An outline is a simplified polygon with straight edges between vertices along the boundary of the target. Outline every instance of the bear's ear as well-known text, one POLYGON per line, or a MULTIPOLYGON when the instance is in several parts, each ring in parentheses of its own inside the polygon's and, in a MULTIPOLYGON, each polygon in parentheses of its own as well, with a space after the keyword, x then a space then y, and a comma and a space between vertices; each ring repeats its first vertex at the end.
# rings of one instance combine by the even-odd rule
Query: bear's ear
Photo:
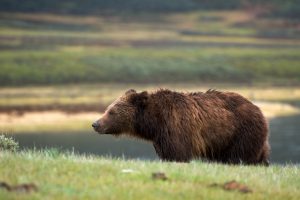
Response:
POLYGON ((129 95, 130 94, 135 93, 137 92, 133 89, 129 89, 129 90, 125 92, 125 95, 129 95))
POLYGON ((136 93, 135 95, 132 95, 131 99, 131 103, 139 109, 144 109, 147 105, 148 100, 148 96, 149 96, 147 91, 144 91, 140 93, 136 93))

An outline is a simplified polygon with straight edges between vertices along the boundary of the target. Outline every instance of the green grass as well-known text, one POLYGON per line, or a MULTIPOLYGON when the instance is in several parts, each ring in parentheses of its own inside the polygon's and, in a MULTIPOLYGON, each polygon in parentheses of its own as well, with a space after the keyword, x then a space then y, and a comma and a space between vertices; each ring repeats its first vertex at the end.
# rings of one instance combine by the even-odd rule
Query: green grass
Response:
POLYGON ((211 47, 209 48, 154 49, 118 48, 96 50, 95 48, 91 53, 87 49, 81 52, 70 50, 44 51, 40 52, 32 51, 2 52, 0 56, 1 63, 0 82, 1 85, 44 84, 54 84, 92 82, 98 82, 107 83, 111 82, 140 83, 197 82, 237 82, 252 83, 256 82, 291 83, 300 83, 300 56, 299 51, 292 49, 263 49, 215 48, 211 47))
POLYGON ((13 13, 0 13, 0 86, 25 85, 40 85, 74 83, 137 83, 212 82, 249 83, 296 84, 300 84, 300 50, 300 42, 297 30, 293 25, 287 28, 281 24, 290 23, 279 19, 258 19, 249 13, 240 11, 209 11, 159 14, 140 14, 136 17, 112 15, 106 16, 87 15, 83 16, 63 15, 56 15, 43 13, 35 14, 13 13), (268 35, 268 31, 275 32, 279 29, 284 35, 261 37, 261 33, 268 35))
POLYGON ((14 139, 1 134, 0 137, 0 151, 9 151, 14 152, 18 150, 19 149, 19 145, 18 142, 14 141, 14 139))
POLYGON ((300 199, 300 193, 299 188, 300 180, 299 176, 300 168, 296 165, 273 165, 269 167, 249 166, 233 166, 217 164, 213 164, 196 161, 187 164, 181 163, 173 163, 154 161, 128 160, 91 156, 81 156, 70 153, 61 153, 56 150, 45 150, 41 151, 26 151, 15 153, 1 152, 0 173, 0 181, 5 181, 12 185, 24 183, 35 183, 38 188, 38 192, 19 194, 5 191, 0 188, 0 199, 115 199, 255 199, 300 199), (220 188, 208 186, 215 183, 221 184, 231 180, 235 180, 248 186, 254 192, 246 194, 235 191, 226 191, 220 188), (152 180, 151 175, 154 172, 164 172, 169 179, 167 181, 157 180, 152 180), (122 169, 132 169, 134 173, 123 173, 122 169))

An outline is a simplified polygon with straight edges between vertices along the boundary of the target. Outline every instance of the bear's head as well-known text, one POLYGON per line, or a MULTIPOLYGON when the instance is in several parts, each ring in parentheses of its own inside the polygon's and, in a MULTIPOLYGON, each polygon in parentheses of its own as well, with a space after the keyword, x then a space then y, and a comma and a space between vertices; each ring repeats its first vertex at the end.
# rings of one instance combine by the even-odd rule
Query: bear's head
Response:
POLYGON ((138 113, 142 109, 144 109, 147 103, 148 93, 146 92, 137 93, 135 90, 131 89, 124 94, 116 100, 110 105, 108 107, 105 111, 101 118, 95 121, 92 125, 95 131, 101 134, 108 134, 119 135, 123 133, 127 133, 132 134, 135 132, 134 127, 135 127, 137 111, 138 113))

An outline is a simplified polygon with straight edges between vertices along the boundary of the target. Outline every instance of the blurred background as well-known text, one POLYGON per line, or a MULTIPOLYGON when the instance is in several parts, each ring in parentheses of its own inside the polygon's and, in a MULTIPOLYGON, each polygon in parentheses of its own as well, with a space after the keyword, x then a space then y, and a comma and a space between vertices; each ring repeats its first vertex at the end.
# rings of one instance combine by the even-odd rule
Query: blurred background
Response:
POLYGON ((79 153, 142 159, 158 159, 151 144, 133 139, 98 135, 92 130, 91 123, 101 116, 107 105, 131 87, 139 91, 161 88, 168 88, 179 91, 204 91, 210 88, 227 91, 235 91, 249 98, 262 109, 270 124, 271 160, 276 163, 300 163, 300 4, 298 0, 129 0, 21 0, 0 0, 0 134, 11 134, 20 144, 22 148, 38 148, 52 147, 74 151, 79 153))

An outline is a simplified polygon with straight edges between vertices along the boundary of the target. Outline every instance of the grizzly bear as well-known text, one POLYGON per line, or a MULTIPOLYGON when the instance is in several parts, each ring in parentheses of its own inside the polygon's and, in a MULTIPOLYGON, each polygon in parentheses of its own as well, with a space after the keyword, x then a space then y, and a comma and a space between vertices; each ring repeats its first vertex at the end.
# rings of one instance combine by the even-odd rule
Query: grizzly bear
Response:
POLYGON ((125 134, 146 140, 152 142, 158 155, 162 160, 169 161, 187 162, 193 159, 201 159, 218 162, 232 164, 261 164, 268 165, 269 150, 268 135, 268 125, 260 109, 248 100, 238 94, 231 92, 222 92, 214 90, 209 90, 205 92, 187 93, 176 92, 166 89, 161 89, 152 93, 144 92, 137 93, 135 90, 131 89, 109 106, 101 118, 92 124, 94 130, 101 134, 111 134, 115 135, 125 134))

